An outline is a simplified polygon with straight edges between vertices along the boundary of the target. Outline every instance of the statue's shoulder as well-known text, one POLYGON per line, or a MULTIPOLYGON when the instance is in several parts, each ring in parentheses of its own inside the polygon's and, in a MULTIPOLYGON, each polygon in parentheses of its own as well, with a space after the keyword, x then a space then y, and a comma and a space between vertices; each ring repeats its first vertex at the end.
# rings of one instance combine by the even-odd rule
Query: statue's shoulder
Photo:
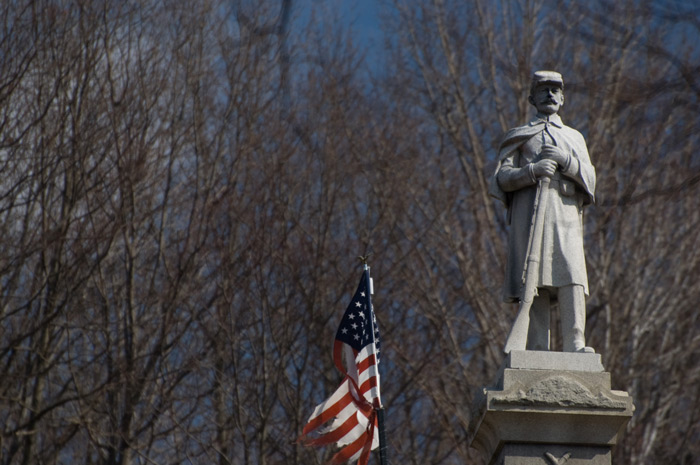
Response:
POLYGON ((563 129, 568 132, 575 136, 583 138, 582 134, 576 129, 570 126, 564 125, 563 124, 563 129))
POLYGON ((580 138, 583 139, 583 135, 576 129, 561 122, 561 130, 566 132, 567 133, 572 137, 580 138))
POLYGON ((534 133, 532 124, 528 123, 523 125, 514 127, 508 130, 502 139, 501 147, 505 146, 515 141, 519 141, 524 138, 528 138, 534 133))

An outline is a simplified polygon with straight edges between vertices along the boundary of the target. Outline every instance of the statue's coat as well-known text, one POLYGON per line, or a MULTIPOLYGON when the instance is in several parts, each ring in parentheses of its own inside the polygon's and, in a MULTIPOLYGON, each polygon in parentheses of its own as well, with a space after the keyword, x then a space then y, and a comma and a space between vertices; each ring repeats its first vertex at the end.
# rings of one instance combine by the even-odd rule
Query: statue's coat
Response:
POLYGON ((582 207, 594 201, 596 175, 583 136, 574 129, 564 125, 558 115, 552 115, 548 119, 537 118, 526 125, 511 129, 506 135, 499 150, 499 163, 489 185, 490 194, 504 202, 508 209, 509 229, 509 247, 503 295, 505 302, 517 302, 521 297, 523 272, 537 187, 536 181, 528 164, 539 160, 539 153, 544 143, 555 144, 569 156, 569 166, 564 170, 558 170, 552 179, 548 193, 545 198, 547 204, 538 287, 557 288, 573 284, 582 285, 587 296, 588 285, 583 246, 582 207))

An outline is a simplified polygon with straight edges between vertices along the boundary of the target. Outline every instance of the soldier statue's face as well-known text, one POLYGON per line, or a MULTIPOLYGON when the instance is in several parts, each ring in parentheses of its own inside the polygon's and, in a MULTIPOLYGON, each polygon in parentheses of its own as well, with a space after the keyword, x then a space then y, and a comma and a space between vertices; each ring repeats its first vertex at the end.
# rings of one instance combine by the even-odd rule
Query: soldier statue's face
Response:
POLYGON ((534 105, 537 109, 538 113, 549 115, 556 114, 564 103, 564 97, 562 88, 555 84, 544 83, 535 87, 535 88, 529 98, 530 103, 534 105))

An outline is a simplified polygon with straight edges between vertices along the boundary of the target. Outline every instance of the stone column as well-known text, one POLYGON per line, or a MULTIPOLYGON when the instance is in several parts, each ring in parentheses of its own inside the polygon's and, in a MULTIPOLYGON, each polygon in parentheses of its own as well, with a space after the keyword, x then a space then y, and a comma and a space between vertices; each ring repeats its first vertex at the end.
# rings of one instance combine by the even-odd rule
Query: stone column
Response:
POLYGON ((611 451, 634 411, 633 399, 624 391, 611 390, 610 374, 604 371, 599 354, 534 351, 513 351, 507 356, 495 387, 485 388, 476 401, 475 412, 470 430, 472 447, 482 451, 489 459, 489 465, 611 465, 611 451))

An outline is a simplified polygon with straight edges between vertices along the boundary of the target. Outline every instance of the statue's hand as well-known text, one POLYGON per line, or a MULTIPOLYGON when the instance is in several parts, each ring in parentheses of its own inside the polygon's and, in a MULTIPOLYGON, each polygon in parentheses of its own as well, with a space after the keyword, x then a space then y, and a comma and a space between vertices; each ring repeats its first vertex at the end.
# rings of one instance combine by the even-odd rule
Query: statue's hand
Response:
POLYGON ((539 161, 533 164, 533 172, 536 178, 547 177, 551 178, 557 170, 557 162, 551 159, 546 158, 539 161))
POLYGON ((541 154, 542 159, 549 159, 555 161, 560 167, 564 167, 568 164, 569 160, 569 156, 562 150, 558 147, 553 145, 543 145, 542 149, 541 154))

